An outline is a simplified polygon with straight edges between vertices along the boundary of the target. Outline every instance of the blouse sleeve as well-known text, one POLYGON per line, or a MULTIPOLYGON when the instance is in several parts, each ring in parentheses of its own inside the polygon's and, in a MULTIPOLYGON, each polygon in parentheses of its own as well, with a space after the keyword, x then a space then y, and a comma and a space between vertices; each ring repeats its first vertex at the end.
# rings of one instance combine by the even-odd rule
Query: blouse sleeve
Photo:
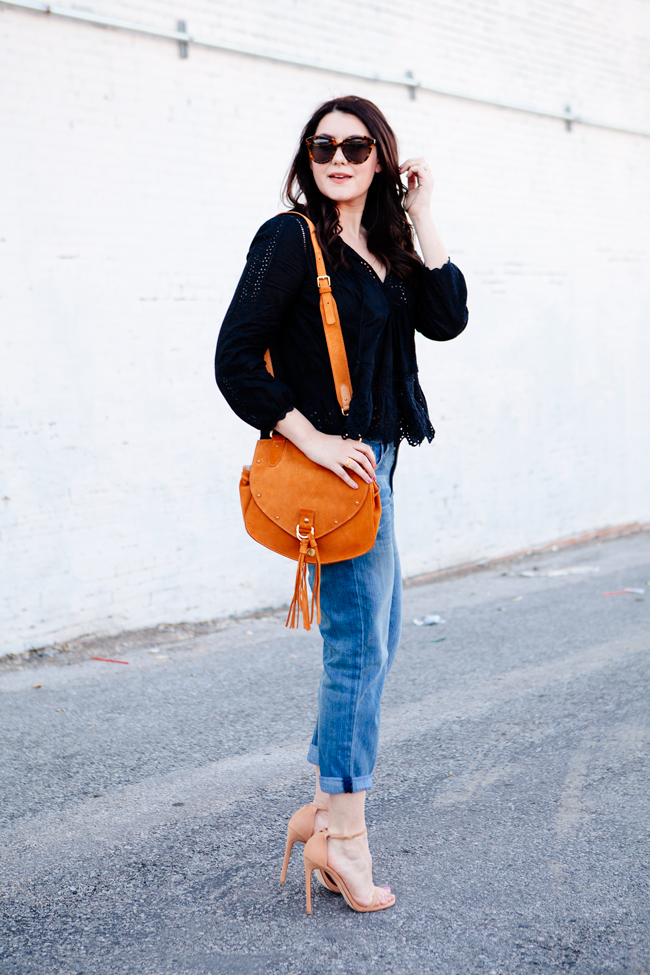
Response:
POLYGON ((434 269, 423 267, 417 293, 415 329, 428 338, 437 341, 446 341, 457 337, 466 327, 468 319, 466 283, 462 272, 449 260, 442 268, 434 269))
POLYGON ((291 389, 281 380, 272 376, 266 369, 264 355, 276 336, 287 308, 301 290, 307 267, 306 238, 300 217, 278 215, 263 225, 257 233, 250 247, 246 265, 219 333, 215 362, 216 379, 220 390, 233 410, 241 419, 260 430, 271 430, 292 409, 295 399, 291 389))

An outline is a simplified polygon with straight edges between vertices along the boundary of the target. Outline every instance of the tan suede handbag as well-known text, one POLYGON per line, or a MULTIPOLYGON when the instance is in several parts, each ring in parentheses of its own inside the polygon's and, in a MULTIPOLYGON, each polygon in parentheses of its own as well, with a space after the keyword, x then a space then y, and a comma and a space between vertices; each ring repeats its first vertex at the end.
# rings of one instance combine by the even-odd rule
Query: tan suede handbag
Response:
MULTIPOLYGON (((313 462, 289 440, 276 433, 270 438, 257 441, 252 465, 243 468, 240 484, 240 495, 246 530, 252 538, 271 550, 298 562, 294 593, 286 623, 291 628, 297 627, 302 612, 304 629, 310 630, 315 608, 320 623, 320 565, 357 557, 369 551, 375 543, 381 512, 379 487, 375 481, 369 484, 350 471, 359 488, 354 491, 331 471, 313 462), (315 564, 315 576, 310 609, 307 586, 307 563, 315 564)), ((315 254, 321 314, 338 401, 343 414, 347 415, 352 395, 351 381, 338 312, 313 223, 301 214, 297 214, 307 221, 315 254)), ((273 371, 268 350, 265 357, 269 373, 273 371)))

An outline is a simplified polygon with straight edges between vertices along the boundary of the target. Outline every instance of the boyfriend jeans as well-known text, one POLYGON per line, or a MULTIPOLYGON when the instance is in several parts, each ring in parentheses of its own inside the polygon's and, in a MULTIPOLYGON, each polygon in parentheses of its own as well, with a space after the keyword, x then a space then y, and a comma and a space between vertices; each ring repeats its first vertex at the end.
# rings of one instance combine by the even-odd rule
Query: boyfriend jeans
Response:
MULTIPOLYGON (((370 443, 377 462, 375 473, 379 485, 382 510, 375 544, 369 552, 357 558, 321 566, 321 631, 323 639, 323 671, 318 694, 318 717, 307 760, 320 767, 320 787, 327 794, 350 793, 371 788, 378 746, 381 698, 386 677, 394 660, 401 633, 402 587, 400 563, 395 541, 392 478, 397 452, 392 444, 370 443)), ((313 586, 313 566, 309 566, 310 582, 313 586)))

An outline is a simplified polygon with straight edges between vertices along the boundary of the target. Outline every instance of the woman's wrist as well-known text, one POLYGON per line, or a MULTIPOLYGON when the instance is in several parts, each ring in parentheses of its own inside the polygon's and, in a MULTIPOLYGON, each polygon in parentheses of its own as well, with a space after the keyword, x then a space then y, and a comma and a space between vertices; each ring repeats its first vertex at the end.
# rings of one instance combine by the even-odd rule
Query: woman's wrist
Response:
POLYGON ((424 210, 416 213, 408 212, 408 215, 419 236, 419 228, 424 229, 427 227, 435 227, 430 207, 428 207, 424 210))
POLYGON ((440 269, 448 262, 448 253, 436 227, 430 209, 423 213, 409 215, 417 236, 425 265, 428 269, 440 269))
POLYGON ((312 443, 321 435, 307 418, 294 407, 285 416, 282 420, 278 421, 275 427, 278 433, 290 440, 296 446, 304 452, 305 447, 312 443))

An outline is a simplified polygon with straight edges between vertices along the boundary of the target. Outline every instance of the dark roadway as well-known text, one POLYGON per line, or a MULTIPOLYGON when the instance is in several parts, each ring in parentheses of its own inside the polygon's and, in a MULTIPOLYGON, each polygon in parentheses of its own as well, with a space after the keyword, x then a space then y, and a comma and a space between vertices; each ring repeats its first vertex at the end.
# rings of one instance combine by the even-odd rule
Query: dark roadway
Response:
POLYGON ((305 916, 302 862, 296 847, 285 888, 278 885, 286 822, 295 809, 310 798, 311 772, 303 757, 311 731, 319 670, 319 635, 287 632, 278 613, 211 627, 176 627, 95 644, 79 643, 49 657, 28 656, 0 664, 2 794, 1 975, 150 975, 380 973, 637 975, 650 972, 649 864, 650 832, 649 787, 650 535, 642 534, 513 562, 495 569, 407 589, 403 643, 384 697, 382 747, 367 813, 377 882, 390 884, 398 897, 395 909, 372 915, 354 915, 337 896, 315 887, 314 916, 305 916), (444 625, 416 628, 411 620, 427 613, 441 613, 444 625), (91 654, 129 660, 129 666, 92 661, 91 654), (628 587, 645 589, 645 594, 601 595, 628 587), (551 576, 542 573, 564 568, 587 570, 551 576))

